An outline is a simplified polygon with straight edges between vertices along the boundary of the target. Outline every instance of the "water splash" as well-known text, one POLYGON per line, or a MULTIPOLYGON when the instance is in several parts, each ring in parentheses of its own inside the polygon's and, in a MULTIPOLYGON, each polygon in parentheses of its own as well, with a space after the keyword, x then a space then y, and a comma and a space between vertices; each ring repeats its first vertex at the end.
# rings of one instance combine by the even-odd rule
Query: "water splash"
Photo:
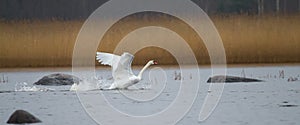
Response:
POLYGON ((90 78, 88 79, 83 79, 83 80, 78 83, 80 84, 75 83, 71 86, 70 91, 84 91, 97 90, 109 88, 112 82, 112 80, 108 79, 90 78))
MULTIPOLYGON (((111 77, 109 77, 106 79, 102 77, 92 77, 88 78, 85 78, 80 81, 78 85, 78 83, 74 83, 70 88, 69 91, 83 91, 100 90, 106 90, 110 87, 113 82, 113 78, 111 77)), ((141 82, 140 84, 134 85, 132 87, 133 89, 140 90, 146 90, 151 88, 152 86, 152 82, 141 82)))
POLYGON ((18 92, 34 92, 39 91, 43 92, 48 91, 55 91, 55 89, 44 87, 29 86, 26 82, 20 82, 22 83, 17 83, 15 86, 15 91, 18 92))

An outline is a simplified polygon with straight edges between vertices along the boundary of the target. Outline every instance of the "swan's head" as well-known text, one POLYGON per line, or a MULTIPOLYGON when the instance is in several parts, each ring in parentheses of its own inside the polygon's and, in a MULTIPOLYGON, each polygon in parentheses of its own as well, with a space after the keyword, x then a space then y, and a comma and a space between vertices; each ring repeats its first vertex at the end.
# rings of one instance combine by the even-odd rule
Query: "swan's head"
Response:
POLYGON ((149 61, 151 63, 149 64, 156 65, 159 63, 157 61, 153 60, 149 61))

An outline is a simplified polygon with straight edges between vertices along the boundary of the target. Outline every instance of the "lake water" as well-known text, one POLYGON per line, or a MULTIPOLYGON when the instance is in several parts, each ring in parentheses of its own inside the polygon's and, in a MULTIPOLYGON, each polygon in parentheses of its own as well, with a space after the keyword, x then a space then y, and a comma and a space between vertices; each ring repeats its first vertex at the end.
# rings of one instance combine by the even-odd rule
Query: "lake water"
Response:
MULTIPOLYGON (((97 119, 89 116, 95 112, 97 113, 97 108, 92 105, 85 105, 83 97, 90 98, 97 103, 97 97, 101 96, 105 96, 106 100, 117 110, 126 114, 136 116, 146 116, 155 114, 165 110, 176 98, 181 84, 187 84, 198 76, 192 76, 181 78, 181 80, 175 80, 175 71, 177 75, 181 70, 174 67, 161 67, 147 70, 144 75, 145 78, 133 88, 121 91, 115 90, 108 91, 104 90, 82 91, 81 92, 69 91, 71 86, 34 86, 33 83, 42 77, 49 74, 56 73, 63 73, 72 74, 71 69, 64 68, 60 69, 55 68, 33 69, 0 69, 0 96, 1 100, 0 105, 0 125, 5 124, 11 114, 18 109, 23 109, 37 116, 43 122, 38 124, 49 125, 97 125, 97 119), (15 91, 25 87, 29 87, 20 91, 15 91)), ((300 65, 280 66, 262 65, 260 66, 230 66, 227 70, 227 74, 236 76, 249 77, 263 80, 266 82, 254 83, 226 83, 220 100, 217 106, 210 116, 204 121, 199 122, 198 119, 201 108, 209 89, 209 84, 205 83, 211 74, 211 69, 208 67, 199 67, 200 74, 199 89, 198 94, 191 108, 187 113, 177 124, 180 125, 239 125, 264 125, 268 124, 273 125, 296 125, 300 123, 300 65), (288 81, 289 78, 298 79, 298 81, 288 81)), ((103 85, 109 85, 112 81, 108 79, 111 77, 109 68, 98 68, 96 71, 96 78, 101 80, 103 85)), ((110 118, 112 114, 107 112, 102 114, 110 118)), ((190 72, 195 72, 198 70, 186 68, 190 72)), ((112 119, 112 125, 115 121, 123 119, 112 119)), ((139 70, 134 70, 135 73, 139 70)))

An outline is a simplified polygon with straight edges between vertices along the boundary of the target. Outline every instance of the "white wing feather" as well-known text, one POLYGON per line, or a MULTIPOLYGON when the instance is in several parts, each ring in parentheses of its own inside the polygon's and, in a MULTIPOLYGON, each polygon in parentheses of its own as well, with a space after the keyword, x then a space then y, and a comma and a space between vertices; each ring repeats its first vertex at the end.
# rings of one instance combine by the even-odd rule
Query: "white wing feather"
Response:
POLYGON ((113 67, 116 67, 121 57, 117 55, 111 54, 109 53, 97 52, 96 59, 99 62, 104 65, 109 65, 113 67))
POLYGON ((104 65, 108 65, 112 66, 112 75, 115 81, 116 80, 120 80, 122 79, 131 77, 133 75, 131 67, 131 64, 133 60, 134 56, 132 54, 128 53, 124 53, 120 56, 108 53, 98 52, 96 58, 100 63, 104 65))

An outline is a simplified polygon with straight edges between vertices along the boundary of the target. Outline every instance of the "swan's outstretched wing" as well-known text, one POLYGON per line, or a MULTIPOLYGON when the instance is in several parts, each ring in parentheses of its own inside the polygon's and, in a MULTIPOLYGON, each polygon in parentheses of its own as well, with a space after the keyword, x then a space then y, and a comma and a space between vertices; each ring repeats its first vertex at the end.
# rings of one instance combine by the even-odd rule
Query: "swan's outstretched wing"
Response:
POLYGON ((108 53, 98 52, 97 51, 96 59, 99 62, 104 65, 109 65, 113 67, 113 68, 116 67, 117 67, 119 61, 121 57, 121 56, 116 55, 108 53))
POLYGON ((96 59, 102 64, 105 65, 110 65, 112 68, 112 75, 115 80, 120 80, 131 77, 133 74, 131 68, 131 64, 134 57, 132 54, 126 52, 124 53, 120 56, 108 53, 98 52, 97 53, 96 59))
POLYGON ((134 56, 131 54, 126 52, 124 53, 120 56, 120 58, 119 62, 116 68, 113 68, 113 76, 115 80, 123 79, 131 77, 133 75, 131 67, 131 64, 133 60, 134 56))

